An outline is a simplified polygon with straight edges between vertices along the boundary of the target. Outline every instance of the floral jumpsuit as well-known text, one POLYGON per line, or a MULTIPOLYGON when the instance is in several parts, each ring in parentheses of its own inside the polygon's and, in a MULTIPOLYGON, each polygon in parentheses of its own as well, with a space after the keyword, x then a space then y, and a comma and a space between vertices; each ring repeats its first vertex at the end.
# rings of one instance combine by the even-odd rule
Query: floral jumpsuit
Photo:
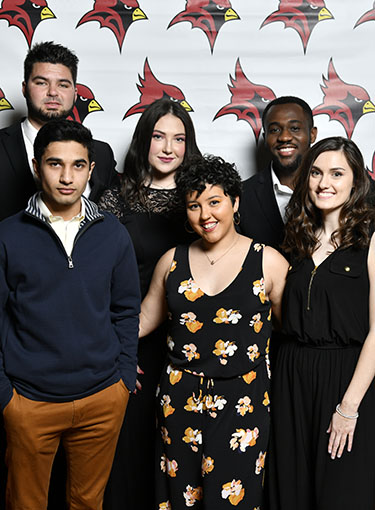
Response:
POLYGON ((265 295, 262 265, 263 245, 253 243, 237 276, 223 291, 213 296, 205 294, 193 279, 190 271, 187 246, 177 246, 166 286, 169 312, 168 361, 162 376, 157 397, 159 434, 157 453, 156 481, 157 489, 157 510, 182 510, 187 508, 220 510, 235 507, 248 510, 260 510, 262 503, 264 466, 269 434, 269 370, 268 353, 271 330, 271 306, 265 295))

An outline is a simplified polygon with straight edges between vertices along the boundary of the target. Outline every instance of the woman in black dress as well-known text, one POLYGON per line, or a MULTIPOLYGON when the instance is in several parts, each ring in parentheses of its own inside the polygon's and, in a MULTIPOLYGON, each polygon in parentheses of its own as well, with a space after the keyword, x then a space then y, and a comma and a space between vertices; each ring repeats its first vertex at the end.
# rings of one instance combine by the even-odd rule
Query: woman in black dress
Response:
POLYGON ((306 154, 297 176, 295 191, 289 205, 284 249, 292 258, 283 300, 283 328, 288 338, 280 347, 273 374, 272 411, 272 439, 269 458, 270 510, 373 510, 375 506, 375 385, 375 243, 373 233, 373 210, 366 205, 370 182, 359 150, 352 141, 339 137, 333 137, 319 141, 306 154))
MULTIPOLYGON (((177 243, 186 241, 189 235, 184 229, 185 212, 177 197, 174 178, 176 170, 191 156, 200 153, 196 143, 194 127, 189 115, 181 105, 168 99, 161 99, 148 106, 138 121, 125 161, 122 186, 105 191, 99 202, 99 207, 115 214, 128 230, 134 245, 139 269, 142 294, 143 298, 147 292, 155 265, 162 254, 177 243)), ((166 353, 164 328, 162 327, 139 343, 139 365, 144 374, 139 377, 143 389, 130 397, 126 415, 121 433, 111 475, 105 495, 104 506, 105 510, 148 510, 153 507, 155 416, 155 392, 166 353)))

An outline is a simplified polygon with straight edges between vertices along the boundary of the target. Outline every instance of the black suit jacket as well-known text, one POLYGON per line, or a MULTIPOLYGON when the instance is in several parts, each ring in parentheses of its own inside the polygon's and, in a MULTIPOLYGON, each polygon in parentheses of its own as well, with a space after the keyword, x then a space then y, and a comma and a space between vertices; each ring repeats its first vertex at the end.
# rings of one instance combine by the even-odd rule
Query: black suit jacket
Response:
MULTIPOLYGON (((0 130, 0 220, 18 212, 26 207, 28 200, 37 190, 35 181, 30 170, 28 159, 21 128, 22 121, 0 130)), ((102 193, 105 189, 114 185, 118 182, 118 174, 115 169, 116 165, 111 147, 105 142, 94 140, 95 160, 96 164, 90 180, 91 190, 89 198, 95 202, 99 199, 102 193)))
POLYGON ((242 195, 240 203, 240 232, 244 235, 251 237, 256 241, 273 247, 279 250, 284 236, 284 225, 274 193, 270 166, 261 172, 242 182, 242 195))

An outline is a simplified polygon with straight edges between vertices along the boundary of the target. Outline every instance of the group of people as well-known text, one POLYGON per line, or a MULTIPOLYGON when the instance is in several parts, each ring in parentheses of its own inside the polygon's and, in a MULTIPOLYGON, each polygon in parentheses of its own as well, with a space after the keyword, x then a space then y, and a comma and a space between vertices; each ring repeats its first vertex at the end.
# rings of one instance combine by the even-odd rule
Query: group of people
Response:
POLYGON ((375 505, 375 386, 375 270, 374 211, 370 198, 371 184, 358 146, 348 139, 333 136, 315 143, 317 132, 310 107, 300 98, 285 95, 269 103, 263 113, 264 142, 271 159, 265 170, 242 183, 235 166, 216 156, 201 156, 190 116, 182 106, 166 98, 148 105, 137 124, 119 177, 109 144, 93 140, 88 128, 66 119, 74 104, 78 59, 70 50, 54 43, 39 43, 26 56, 23 89, 29 113, 23 122, 0 131, 0 287, 0 403, 6 436, 7 510, 46 510, 52 466, 59 446, 63 445, 67 459, 57 458, 58 483, 64 481, 69 509, 146 510, 220 509, 281 510, 373 509, 375 505))

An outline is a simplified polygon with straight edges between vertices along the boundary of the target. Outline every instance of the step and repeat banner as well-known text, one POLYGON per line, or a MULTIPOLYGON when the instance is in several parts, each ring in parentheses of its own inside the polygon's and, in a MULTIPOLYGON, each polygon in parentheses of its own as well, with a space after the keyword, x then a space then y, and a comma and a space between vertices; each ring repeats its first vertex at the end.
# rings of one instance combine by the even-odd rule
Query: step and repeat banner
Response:
POLYGON ((281 95, 296 95, 306 100, 312 108, 319 139, 327 136, 338 135, 349 137, 359 145, 369 171, 375 173, 375 1, 371 0, 62 0, 0 0, 0 127, 5 127, 26 114, 25 101, 21 92, 24 56, 34 42, 53 41, 64 45, 75 51, 80 60, 78 75, 78 97, 73 117, 91 129, 95 137, 109 142, 114 150, 120 171, 135 126, 146 105, 158 98, 166 96, 181 103, 189 112, 196 128, 198 143, 203 152, 216 154, 236 164, 243 178, 250 176, 263 164, 262 149, 261 113, 268 102, 281 95))

